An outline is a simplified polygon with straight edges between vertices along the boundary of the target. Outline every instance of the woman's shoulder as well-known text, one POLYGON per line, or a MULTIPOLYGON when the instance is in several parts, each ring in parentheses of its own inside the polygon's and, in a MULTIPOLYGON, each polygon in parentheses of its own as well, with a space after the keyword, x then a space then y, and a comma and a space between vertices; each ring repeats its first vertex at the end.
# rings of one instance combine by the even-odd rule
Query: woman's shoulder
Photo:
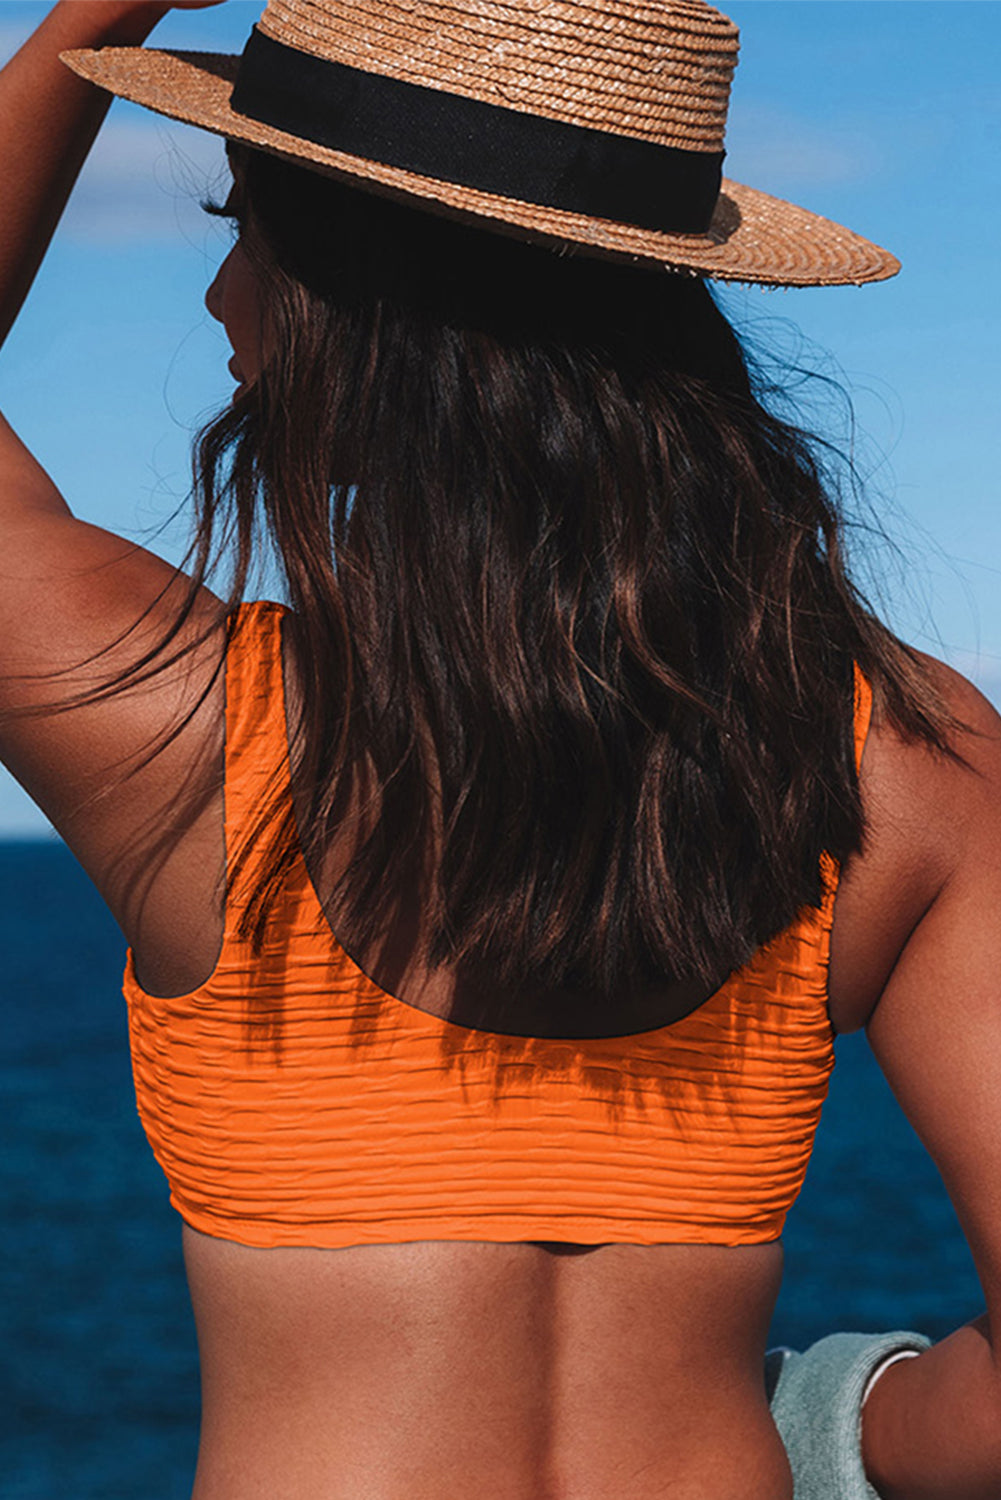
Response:
POLYGON ((963 726, 976 733, 1001 735, 1001 714, 986 695, 968 677, 941 659, 913 649, 911 653, 939 695, 945 708, 963 726))
POLYGON ((886 695, 875 683, 872 718, 860 769, 865 829, 862 850, 845 864, 837 897, 831 947, 830 980, 831 1015, 838 1030, 852 1030, 867 1022, 912 934, 949 884, 959 881, 982 892, 975 905, 986 904, 996 862, 1001 866, 1001 716, 986 696, 964 675, 938 658, 916 652, 916 661, 941 704, 945 726, 941 748, 906 733, 894 721, 886 695))
POLYGON ((921 804, 919 826, 931 834, 937 829, 945 836, 951 827, 942 814, 971 813, 986 799, 1001 792, 1001 714, 983 691, 953 666, 924 652, 909 652, 930 691, 925 698, 935 706, 939 723, 939 743, 907 732, 894 718, 890 696, 877 681, 873 686, 871 723, 861 764, 861 783, 867 821, 886 822, 880 811, 893 809, 901 817, 906 806, 921 804))
POLYGON ((914 821, 905 815, 908 807, 920 812, 914 831, 923 833, 928 855, 938 840, 944 849, 956 844, 968 819, 1001 806, 1001 714, 987 696, 966 676, 942 660, 921 652, 911 653, 938 703, 942 725, 940 745, 909 735, 896 724, 885 693, 875 686, 870 732, 862 762, 861 780, 867 818, 876 820, 876 834, 886 831, 887 813, 894 813, 893 823, 914 821))

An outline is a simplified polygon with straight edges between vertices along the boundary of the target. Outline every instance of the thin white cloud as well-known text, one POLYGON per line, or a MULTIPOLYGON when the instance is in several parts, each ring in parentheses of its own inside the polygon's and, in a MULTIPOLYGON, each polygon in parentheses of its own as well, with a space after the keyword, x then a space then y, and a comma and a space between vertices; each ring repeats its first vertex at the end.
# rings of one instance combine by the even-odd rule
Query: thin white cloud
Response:
POLYGON ((735 105, 728 133, 728 153, 724 170, 732 179, 775 192, 799 191, 811 185, 839 185, 863 181, 881 168, 882 162, 872 139, 860 129, 815 124, 784 111, 753 103, 735 105))
POLYGON ((224 149, 221 138, 171 122, 129 114, 111 117, 100 134, 67 207, 61 230, 63 237, 90 244, 115 245, 126 243, 175 240, 178 235, 201 234, 205 222, 197 203, 208 193, 219 194, 226 180, 224 149))

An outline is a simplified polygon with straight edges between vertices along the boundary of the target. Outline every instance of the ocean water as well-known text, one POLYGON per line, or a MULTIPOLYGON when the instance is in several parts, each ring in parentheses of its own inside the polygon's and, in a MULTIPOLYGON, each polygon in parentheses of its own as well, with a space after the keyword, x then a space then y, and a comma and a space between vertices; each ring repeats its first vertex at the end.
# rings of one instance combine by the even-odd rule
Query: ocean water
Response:
MULTIPOLYGON (((116 926, 73 858, 59 844, 0 844, 0 948, 2 971, 0 1210, 0 1493, 8 1500, 188 1500, 197 1444, 198 1385, 195 1337, 183 1279, 179 1224, 135 1116, 120 979, 125 947, 116 926)), ((916 1328, 938 1338, 980 1311, 979 1291, 968 1253, 935 1170, 903 1119, 861 1037, 843 1039, 808 1181, 786 1231, 786 1280, 773 1324, 772 1342, 801 1346, 836 1329, 916 1328)))

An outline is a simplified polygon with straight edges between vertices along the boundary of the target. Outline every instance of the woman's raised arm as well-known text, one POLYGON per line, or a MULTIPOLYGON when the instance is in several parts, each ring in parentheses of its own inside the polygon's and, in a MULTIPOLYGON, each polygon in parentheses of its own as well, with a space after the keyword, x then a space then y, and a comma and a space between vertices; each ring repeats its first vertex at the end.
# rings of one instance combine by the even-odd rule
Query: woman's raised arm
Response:
MULTIPOLYGON (((203 589, 182 644, 202 643, 174 668, 126 692, 68 707, 120 673, 162 636, 187 585, 167 563, 133 543, 77 519, 43 468, 0 415, 0 756, 70 842, 135 944, 152 909, 143 900, 143 886, 154 865, 152 829, 168 862, 195 824, 218 842, 205 804, 221 737, 221 688, 213 689, 220 651, 219 602, 203 589), (137 774, 123 779, 122 771, 147 759, 150 748, 183 723, 175 744, 137 774)), ((140 43, 172 5, 141 0, 61 0, 0 74, 0 336, 5 336, 23 303, 109 104, 110 96, 74 75, 58 57, 71 48, 140 43)))
POLYGON ((171 5, 140 0, 59 0, 29 39, 0 72, 0 138, 4 147, 0 160, 0 326, 0 343, 6 336, 26 296, 79 173, 110 105, 110 97, 71 74, 59 60, 59 52, 77 47, 140 44, 171 5))

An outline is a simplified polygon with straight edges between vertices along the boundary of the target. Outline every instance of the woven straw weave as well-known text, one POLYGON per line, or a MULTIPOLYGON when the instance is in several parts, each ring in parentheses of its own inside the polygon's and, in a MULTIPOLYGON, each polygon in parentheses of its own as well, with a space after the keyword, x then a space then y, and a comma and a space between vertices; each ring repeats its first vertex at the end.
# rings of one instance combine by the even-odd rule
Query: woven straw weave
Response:
POLYGON ((669 7, 639 7, 618 0, 601 6, 539 0, 526 4, 478 3, 415 5, 385 0, 270 0, 258 28, 274 40, 350 66, 549 118, 692 150, 714 152, 722 149, 731 78, 737 61, 738 31, 726 17, 706 5, 687 0, 669 7))

